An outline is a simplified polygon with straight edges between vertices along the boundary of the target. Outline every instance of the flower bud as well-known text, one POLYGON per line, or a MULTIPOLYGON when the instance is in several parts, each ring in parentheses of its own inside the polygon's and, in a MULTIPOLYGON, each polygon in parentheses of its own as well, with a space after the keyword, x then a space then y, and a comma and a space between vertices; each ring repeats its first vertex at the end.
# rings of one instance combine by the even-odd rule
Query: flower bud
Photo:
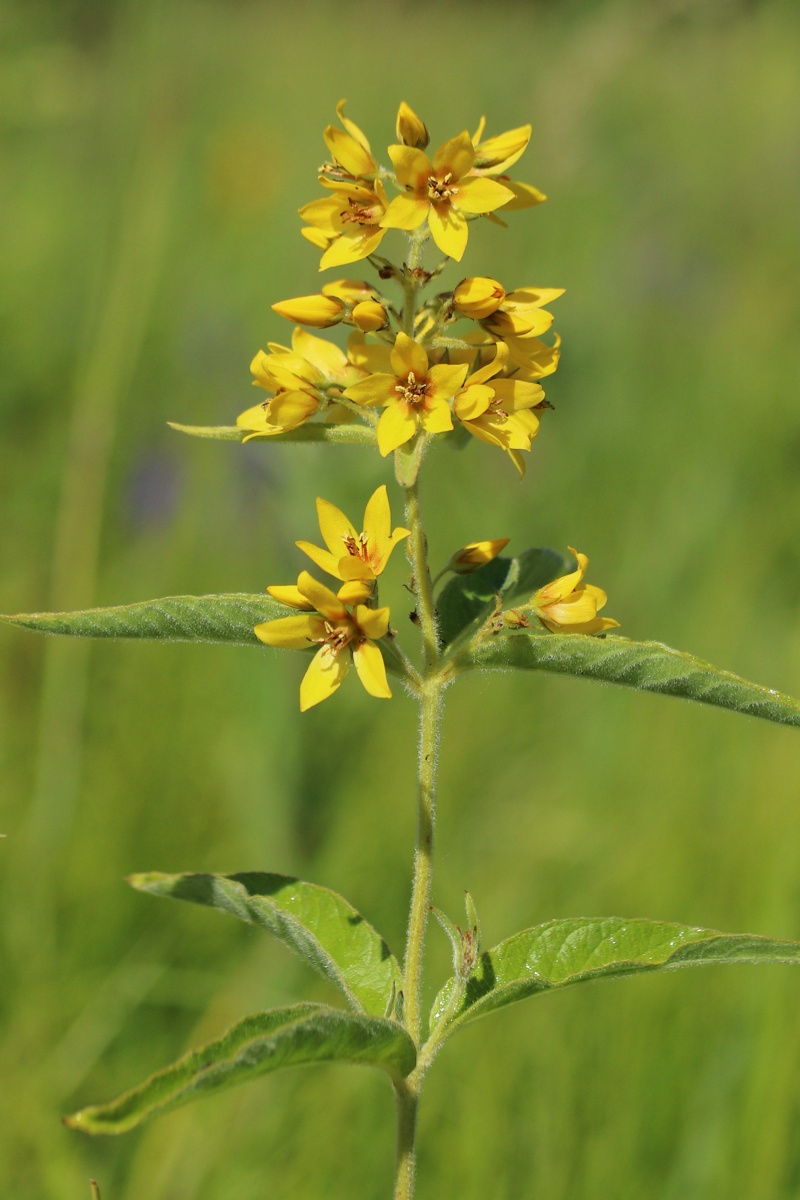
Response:
POLYGON ((426 126, 405 101, 399 105, 396 124, 396 134, 399 141, 408 146, 425 149, 429 142, 429 136, 426 126))
POLYGON ((449 569, 458 574, 470 573, 490 562, 501 552, 508 543, 508 538, 481 541, 469 544, 463 547, 453 555, 448 565, 449 569))
POLYGON ((360 280, 343 279, 333 281, 323 286, 322 294, 327 297, 333 297, 353 305, 365 300, 377 298, 376 292, 366 281, 360 280))
POLYGON ((309 296, 299 297, 276 303, 271 306, 274 311, 286 319, 299 324, 319 328, 324 328, 337 324, 345 314, 346 308, 344 303, 336 298, 319 294, 309 296))
POLYGON ((374 300, 367 300, 356 304, 351 313, 351 318, 356 327, 364 333, 378 330, 388 326, 388 314, 381 304, 374 300))
POLYGON ((502 286, 498 281, 485 277, 470 277, 459 283, 454 292, 454 303, 463 315, 478 320, 483 319, 496 312, 504 300, 506 294, 502 286))

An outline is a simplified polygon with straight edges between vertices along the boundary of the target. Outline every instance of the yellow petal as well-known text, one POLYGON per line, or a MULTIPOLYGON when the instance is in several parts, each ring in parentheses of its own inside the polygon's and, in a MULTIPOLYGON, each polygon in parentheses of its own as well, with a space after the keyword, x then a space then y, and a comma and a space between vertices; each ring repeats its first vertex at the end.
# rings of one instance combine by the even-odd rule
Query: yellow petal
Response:
POLYGON ((491 331, 493 335, 503 338, 520 337, 527 335, 537 337, 548 330, 552 326, 553 316, 549 311, 539 308, 535 308, 527 311, 496 311, 485 323, 485 327, 491 331))
POLYGON ((504 308, 509 311, 519 308, 533 308, 542 307, 552 302, 564 294, 565 288, 544 288, 526 287, 520 289, 516 289, 505 297, 504 308))
POLYGON ((373 374, 345 389, 343 395, 360 405, 372 407, 389 404, 398 397, 395 389, 397 385, 397 377, 393 374, 373 374))
POLYGON ((351 136, 369 153, 370 151, 370 146, 368 141, 362 130, 351 120, 344 115, 344 106, 347 100, 342 100, 337 104, 336 111, 338 116, 344 127, 351 136))
POLYGON ((432 161, 433 172, 436 176, 441 178, 444 173, 451 172, 455 180, 459 180, 469 172, 473 165, 475 152, 469 133, 465 131, 442 144, 436 152, 432 161))
POLYGON ((547 198, 546 194, 531 185, 511 180, 504 176, 502 181, 504 186, 508 188, 512 193, 513 198, 503 206, 504 211, 517 211, 529 208, 544 202, 547 198))
POLYGON ((516 450, 509 449, 508 453, 521 478, 525 475, 526 467, 525 461, 520 452, 516 450))
MULTIPOLYGON (((374 581, 375 573, 371 565, 363 560, 360 556, 348 554, 340 559, 337 566, 339 577, 346 581, 374 581)), ((369 589, 365 596, 359 599, 366 599, 369 594, 369 589)), ((342 599, 342 588, 338 594, 342 599)), ((355 601, 348 600, 347 604, 355 601)))
POLYGON ((390 360, 396 376, 403 379, 413 372, 417 383, 428 375, 428 357, 424 348, 413 339, 403 332, 399 332, 396 337, 390 360))
POLYGON ((330 502, 321 498, 317 498, 316 505, 320 529, 323 538, 330 552, 338 561, 346 548, 346 539, 357 540, 358 535, 353 525, 342 511, 330 502))
POLYGON ((489 178, 475 176, 461 181, 457 195, 454 200, 460 210, 474 214, 487 213, 501 207, 514 198, 513 193, 501 184, 489 178))
POLYGON ((267 415, 265 405, 268 407, 268 402, 263 402, 249 408, 237 416, 236 423, 238 427, 250 430, 260 430, 265 428, 268 424, 267 415))
POLYGON ((469 386, 456 397, 453 410, 461 421, 472 420, 486 412, 494 397, 493 388, 487 385, 478 384, 469 386))
POLYGON ((350 174, 356 177, 372 176, 377 170, 377 164, 369 151, 357 140, 348 133, 329 125, 324 132, 324 139, 333 158, 339 164, 350 174))
POLYGON ((460 211, 449 204, 430 205, 428 217, 431 235, 438 248, 446 255, 458 261, 462 258, 467 245, 468 233, 466 218, 460 211))
POLYGON ((531 125, 519 127, 488 139, 484 142, 480 143, 480 135, 483 131, 483 123, 476 139, 476 147, 475 168, 484 171, 491 171, 492 174, 502 172, 519 159, 529 143, 531 132, 531 125))
POLYGON ((430 202, 427 197, 414 194, 406 194, 397 196, 391 201, 387 210, 381 219, 380 224, 383 228, 395 228, 410 231, 416 229, 425 221, 430 206, 430 202))
POLYGON ((421 150, 406 145, 393 145, 388 147, 388 152, 393 164, 398 183, 402 186, 417 191, 425 191, 427 187, 427 181, 432 172, 432 165, 427 155, 421 150))
POLYGON ((328 248, 330 241, 330 236, 321 230, 310 226, 304 226, 300 231, 303 236, 316 247, 324 251, 328 248))
POLYGON ((302 610, 313 610, 313 605, 306 599, 295 585, 274 585, 267 588, 267 592, 275 599, 279 602, 302 610))
POLYGON ((320 382, 341 378, 347 369, 347 358, 343 351, 337 346, 300 328, 296 328, 293 334, 292 343, 293 350, 308 364, 318 372, 320 382))
POLYGON ((337 578, 342 578, 338 570, 338 562, 340 555, 340 547, 335 554, 323 549, 303 540, 299 540, 295 543, 320 569, 337 578))
POLYGON ((492 386, 504 409, 510 413, 520 412, 531 408, 541 403, 544 398, 544 390, 538 383, 525 381, 514 378, 493 381, 492 386))
POLYGON ((272 620, 255 626, 255 633, 259 640, 269 646, 288 649, 307 649, 315 640, 325 636, 324 622, 317 616, 299 615, 272 620))
POLYGON ((370 284, 363 280, 345 279, 330 281, 322 287, 322 295, 332 296, 354 305, 367 300, 377 298, 377 294, 370 284))
POLYGON ((428 374, 431 384, 429 391, 429 399, 438 401, 440 399, 449 400, 459 391, 465 379, 468 369, 467 364, 439 364, 430 368, 428 374))
POLYGON ((389 608, 385 607, 373 609, 359 604, 355 611, 355 620, 358 627, 365 636, 376 641, 386 635, 389 626, 390 612, 389 608))
POLYGON ((313 606, 316 611, 336 622, 349 620, 346 608, 333 592, 315 579, 308 572, 302 571, 299 576, 297 585, 300 592, 313 606))
POLYGON ((385 345, 367 344, 362 336, 358 331, 354 331, 348 339, 347 350, 348 361, 354 366, 371 374, 385 374, 391 372, 391 348, 385 345))
POLYGON ((336 652, 326 644, 314 656, 301 683, 300 690, 300 708, 303 712, 328 698, 339 688, 349 669, 349 653, 345 647, 336 652))
POLYGON ((390 505, 386 485, 382 484, 374 492, 369 499, 365 508, 363 524, 363 529, 367 537, 367 543, 383 548, 389 540, 391 524, 391 518, 390 505))
POLYGON ((380 454, 384 457, 414 437, 418 426, 417 416, 405 402, 399 400, 388 405, 382 415, 377 428, 377 438, 380 454))
POLYGON ((391 698, 391 692, 387 681, 385 665, 382 655, 378 647, 372 641, 364 641, 353 649, 353 660, 360 680, 367 692, 372 696, 378 698, 391 698))
POLYGON ((452 414, 449 406, 446 400, 442 398, 436 398, 431 401, 420 411, 419 418, 421 426, 429 433, 442 433, 453 429, 452 414))
POLYGON ((428 145, 429 135, 426 126, 406 102, 402 101, 399 107, 396 122, 396 134, 398 141, 407 146, 424 149, 428 145))
POLYGON ((320 260, 320 272, 332 267, 345 265, 365 259, 378 247, 385 233, 384 229, 372 225, 361 228, 354 228, 338 236, 327 249, 320 260))
POLYGON ((347 580, 337 592, 338 598, 348 605, 360 605, 369 599, 372 590, 370 581, 359 579, 347 580))

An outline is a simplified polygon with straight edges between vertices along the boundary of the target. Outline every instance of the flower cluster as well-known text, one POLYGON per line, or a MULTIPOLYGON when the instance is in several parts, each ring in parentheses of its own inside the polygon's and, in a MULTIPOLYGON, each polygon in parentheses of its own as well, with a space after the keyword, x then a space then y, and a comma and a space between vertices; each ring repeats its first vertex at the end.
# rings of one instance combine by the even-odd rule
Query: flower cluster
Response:
MULTIPOLYGON (((468 246, 470 227, 482 218, 503 227, 505 214, 539 204, 546 198, 539 190, 508 175, 529 145, 530 125, 487 138, 483 119, 474 135, 462 130, 430 151, 427 124, 403 101, 396 117, 396 141, 387 147, 387 164, 378 160, 362 130, 344 113, 344 100, 337 107, 339 122, 323 131, 328 157, 318 172, 323 194, 300 208, 305 238, 321 252, 320 271, 366 260, 378 273, 374 284, 358 278, 338 278, 314 292, 275 302, 273 312, 294 324, 290 345, 271 343, 250 364, 255 383, 267 398, 238 415, 243 441, 295 434, 306 423, 359 426, 358 436, 344 429, 335 436, 374 443, 383 458, 395 454, 397 479, 408 490, 427 449, 443 437, 474 439, 504 451, 521 475, 547 408, 542 382, 558 368, 561 345, 550 308, 564 289, 529 285, 510 287, 489 276, 468 276, 427 299, 422 292, 452 262, 460 262, 468 246), (397 230, 406 235, 405 253, 399 264, 383 256, 397 230), (307 330, 332 331, 341 326, 350 330, 344 346, 307 330), (400 285, 401 303, 384 294, 386 284, 400 285)), ((385 665, 405 656, 390 650, 389 610, 378 603, 378 581, 396 544, 412 536, 417 574, 423 537, 414 538, 415 518, 409 508, 409 529, 392 529, 387 491, 383 485, 369 499, 360 532, 335 505, 318 498, 317 509, 324 547, 300 540, 297 547, 340 585, 335 593, 303 570, 296 584, 269 587, 272 598, 299 612, 260 624, 255 633, 266 645, 316 650, 301 685, 301 708, 306 710, 335 692, 353 662, 365 689, 375 697, 390 697, 385 665)), ((582 582, 588 560, 577 553, 578 570, 547 584, 521 606, 493 619, 493 630, 539 627, 551 632, 601 633, 618 623, 597 615, 607 599, 600 589, 582 582)), ((453 554, 436 578, 479 571, 501 553, 507 538, 472 543, 453 554)), ((312 437, 325 440, 336 432, 322 429, 312 437)))

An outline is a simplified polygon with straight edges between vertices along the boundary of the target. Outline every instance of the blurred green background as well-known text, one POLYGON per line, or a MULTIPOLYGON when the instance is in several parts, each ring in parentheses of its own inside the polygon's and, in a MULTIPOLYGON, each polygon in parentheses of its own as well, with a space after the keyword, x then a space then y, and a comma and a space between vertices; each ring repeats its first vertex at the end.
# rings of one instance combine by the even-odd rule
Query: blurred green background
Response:
MULTIPOLYGON (((487 113, 492 133, 532 120, 534 139, 516 174, 550 194, 546 206, 513 216, 508 233, 483 222, 470 238, 466 272, 569 289, 555 310, 566 350, 525 482, 488 446, 437 453, 424 488, 434 559, 479 536, 584 549, 625 635, 662 639, 771 686, 800 694, 800 431, 797 408, 800 247, 800 13, 795 2, 255 4, 206 0, 2 0, 0 198, 1 611, 101 605, 182 592, 251 591, 293 579, 301 560, 293 539, 316 536, 312 498, 319 493, 356 515, 387 468, 360 448, 213 445, 179 438, 164 422, 229 423, 252 399, 247 364, 257 348, 290 332, 268 305, 317 287, 317 253, 300 238, 296 208, 316 195, 323 129, 342 95, 377 147, 392 141, 396 105, 407 98, 441 141, 487 113)), ((279 945, 216 914, 133 894, 121 879, 133 870, 264 869, 299 874, 342 891, 401 948, 413 836, 414 708, 406 698, 372 704, 354 682, 321 710, 297 715, 298 658, 249 649, 56 642, 9 629, 0 635, 2 928, 0 1079, 0 1194, 19 1200, 83 1200, 92 1173, 107 1200, 259 1200, 264 1197, 382 1200, 392 1191, 392 1097, 382 1077, 337 1067, 276 1076, 174 1114, 125 1138, 93 1141, 59 1126, 59 1113, 115 1093, 252 1009, 330 993, 279 945)), ((473 677, 448 694, 435 899, 458 919, 463 888, 473 891, 490 942, 552 915, 641 915, 786 937, 800 937, 800 743, 795 732, 713 710, 559 678, 473 677)), ((708 1200, 800 1197, 800 977, 789 969, 740 967, 602 984, 538 1000, 474 1026, 445 1048, 430 1079, 421 1117, 419 1197, 708 1200)), ((445 940, 432 930, 429 982, 438 985, 449 965, 445 940)), ((408 603, 395 569, 393 600, 402 630, 408 603)))

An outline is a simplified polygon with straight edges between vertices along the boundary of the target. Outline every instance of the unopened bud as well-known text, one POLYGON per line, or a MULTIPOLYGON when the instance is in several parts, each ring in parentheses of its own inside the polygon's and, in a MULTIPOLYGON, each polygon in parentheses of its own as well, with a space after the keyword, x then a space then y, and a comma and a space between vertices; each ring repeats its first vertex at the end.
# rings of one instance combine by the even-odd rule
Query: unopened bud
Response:
POLYGON ((396 134, 399 141, 408 146, 425 149, 430 141, 426 126, 405 101, 399 105, 396 124, 396 134))
POLYGON ((481 541, 469 544, 463 547, 453 555, 448 565, 450 570, 458 574, 464 574, 473 572, 496 558, 509 542, 508 538, 481 541))
POLYGON ((358 329, 365 333, 382 329, 388 325, 388 314, 381 304, 374 300, 367 300, 355 305, 351 314, 351 319, 358 329))
POLYGON ((498 281, 485 277, 470 277, 462 281, 454 290, 454 303, 463 315, 478 320, 485 318, 496 312, 505 299, 506 294, 502 286, 498 281))
POLYGON ((344 303, 336 298, 319 294, 310 296, 298 297, 276 303, 271 306, 274 311, 286 319, 299 324, 319 328, 324 328, 337 324, 345 314, 346 308, 344 303))
POLYGON ((373 288, 364 280, 343 279, 330 282, 322 287, 323 296, 337 298, 347 303, 354 305, 366 300, 376 298, 376 294, 373 288))

